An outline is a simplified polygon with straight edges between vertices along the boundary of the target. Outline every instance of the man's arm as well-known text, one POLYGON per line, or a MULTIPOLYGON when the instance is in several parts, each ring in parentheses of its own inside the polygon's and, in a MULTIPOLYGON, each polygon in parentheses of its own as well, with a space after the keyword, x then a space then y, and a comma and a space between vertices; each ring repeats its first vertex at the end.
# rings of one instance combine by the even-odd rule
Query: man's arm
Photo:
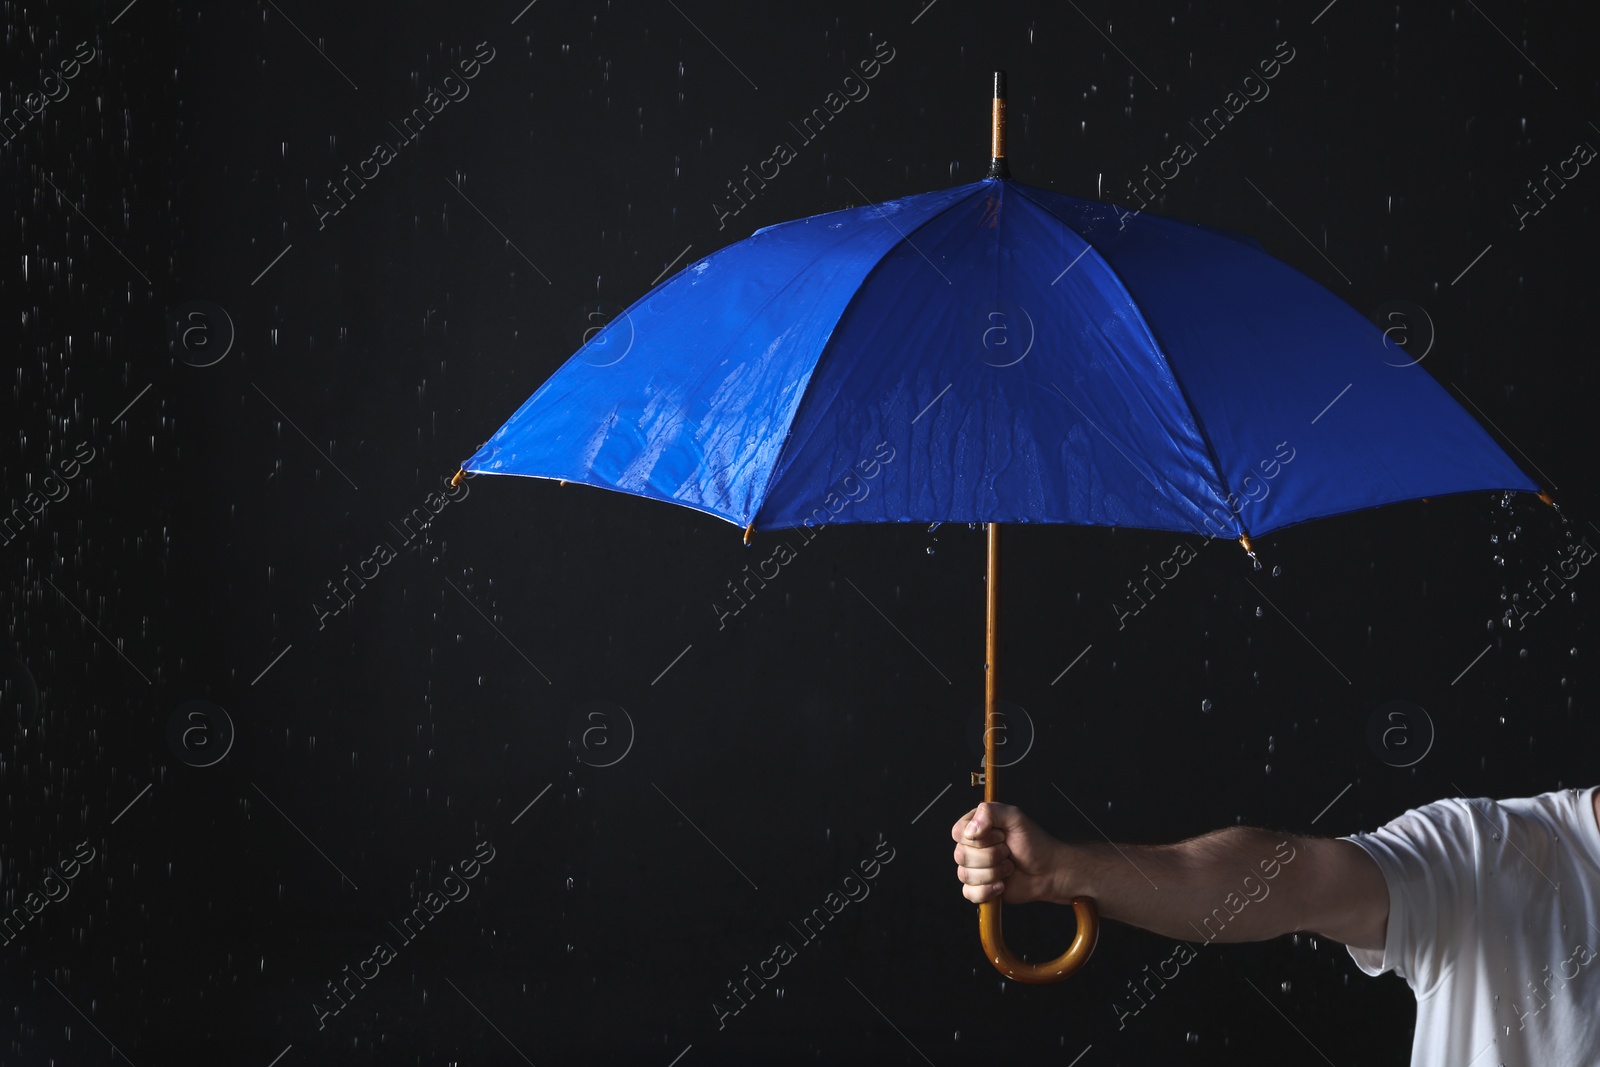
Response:
POLYGON ((1308 931, 1357 948, 1380 950, 1384 947, 1389 907, 1388 887, 1378 865, 1359 846, 1347 841, 1295 836, 1236 826, 1170 845, 1067 844, 1050 837, 1015 806, 985 803, 955 823, 952 832, 964 895, 975 903, 1000 898, 1012 904, 1044 899, 1063 904, 1080 895, 1094 899, 1102 916, 1179 939, 1232 942, 1266 940, 1289 932, 1308 931))

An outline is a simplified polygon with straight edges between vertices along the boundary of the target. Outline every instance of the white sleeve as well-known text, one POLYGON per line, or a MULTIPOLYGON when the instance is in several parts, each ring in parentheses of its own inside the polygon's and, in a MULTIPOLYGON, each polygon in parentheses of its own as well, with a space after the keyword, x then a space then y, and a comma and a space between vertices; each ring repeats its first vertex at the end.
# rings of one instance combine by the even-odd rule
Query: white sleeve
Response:
POLYGON ((1473 943, 1477 903, 1477 871, 1481 855, 1479 819, 1466 804, 1491 805, 1495 802, 1450 800, 1438 801, 1406 813, 1372 833, 1360 833, 1344 838, 1364 849, 1380 867, 1389 891, 1389 914, 1383 951, 1347 948, 1360 970, 1376 976, 1391 970, 1408 981, 1419 998, 1427 996, 1452 969, 1461 945, 1473 943))

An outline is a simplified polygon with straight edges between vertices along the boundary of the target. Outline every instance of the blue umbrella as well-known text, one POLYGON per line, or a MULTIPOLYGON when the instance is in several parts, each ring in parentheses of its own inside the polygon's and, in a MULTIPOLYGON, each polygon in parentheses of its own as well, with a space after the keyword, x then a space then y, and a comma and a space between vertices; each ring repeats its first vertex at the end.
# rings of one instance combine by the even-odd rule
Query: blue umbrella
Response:
MULTIPOLYGON (((833 523, 986 522, 989 553, 985 799, 994 801, 999 524, 1061 523, 1190 532, 1241 541, 1305 520, 1406 500, 1484 489, 1540 491, 1477 423, 1421 368, 1348 304, 1242 235, 1027 185, 1010 179, 1004 149, 1004 75, 996 75, 991 176, 979 182, 770 226, 691 265, 653 289, 584 345, 462 466, 467 473, 524 475, 597 486, 694 508, 753 531, 833 523)), ((1020 982, 1059 981, 1087 961, 1098 929, 1093 901, 1077 900, 1078 935, 1063 957, 1038 965, 1015 958, 1001 938, 999 903, 980 906, 980 936, 996 968, 1020 982)))

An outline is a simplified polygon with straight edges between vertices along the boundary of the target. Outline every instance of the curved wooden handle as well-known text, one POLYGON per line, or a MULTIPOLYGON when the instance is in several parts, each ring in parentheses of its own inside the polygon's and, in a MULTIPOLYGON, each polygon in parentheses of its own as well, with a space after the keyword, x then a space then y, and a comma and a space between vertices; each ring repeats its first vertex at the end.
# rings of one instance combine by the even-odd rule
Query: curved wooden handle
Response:
POLYGON ((1005 943, 1002 932, 1002 904, 998 901, 981 904, 979 908, 980 937, 987 957, 999 972, 1008 978, 1026 984, 1043 985, 1061 981, 1075 973, 1087 962, 1097 943, 1099 928, 1098 912, 1093 899, 1077 896, 1071 902, 1076 917, 1077 932, 1070 946, 1059 958, 1042 963, 1028 963, 1016 957, 1005 943))
MULTIPOLYGON (((1002 905, 1000 900, 981 904, 979 908, 980 937, 986 956, 1002 975, 1022 983, 1040 985, 1058 982, 1074 974, 1087 962, 1095 947, 1099 930, 1098 911, 1092 898, 1079 896, 1071 900, 1077 923, 1076 935, 1065 953, 1053 960, 1037 964, 1028 963, 1015 956, 1005 943, 1002 932, 1002 905)), ((988 544, 986 655, 985 749, 984 800, 991 803, 998 800, 998 761, 996 757, 996 716, 998 695, 999 535, 999 524, 990 521, 987 525, 988 544)), ((997 96, 1003 94, 1003 81, 997 78, 997 96)))

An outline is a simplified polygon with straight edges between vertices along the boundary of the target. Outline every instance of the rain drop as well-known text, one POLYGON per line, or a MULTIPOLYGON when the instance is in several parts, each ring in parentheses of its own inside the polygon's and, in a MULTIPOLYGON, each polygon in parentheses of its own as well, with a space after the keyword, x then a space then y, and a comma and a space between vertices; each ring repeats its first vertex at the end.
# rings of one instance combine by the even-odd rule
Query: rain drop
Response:
POLYGON ((1212 710, 1213 704, 1211 700, 1207 699, 1203 699, 1201 703, 1201 712, 1208 712, 1212 710))

